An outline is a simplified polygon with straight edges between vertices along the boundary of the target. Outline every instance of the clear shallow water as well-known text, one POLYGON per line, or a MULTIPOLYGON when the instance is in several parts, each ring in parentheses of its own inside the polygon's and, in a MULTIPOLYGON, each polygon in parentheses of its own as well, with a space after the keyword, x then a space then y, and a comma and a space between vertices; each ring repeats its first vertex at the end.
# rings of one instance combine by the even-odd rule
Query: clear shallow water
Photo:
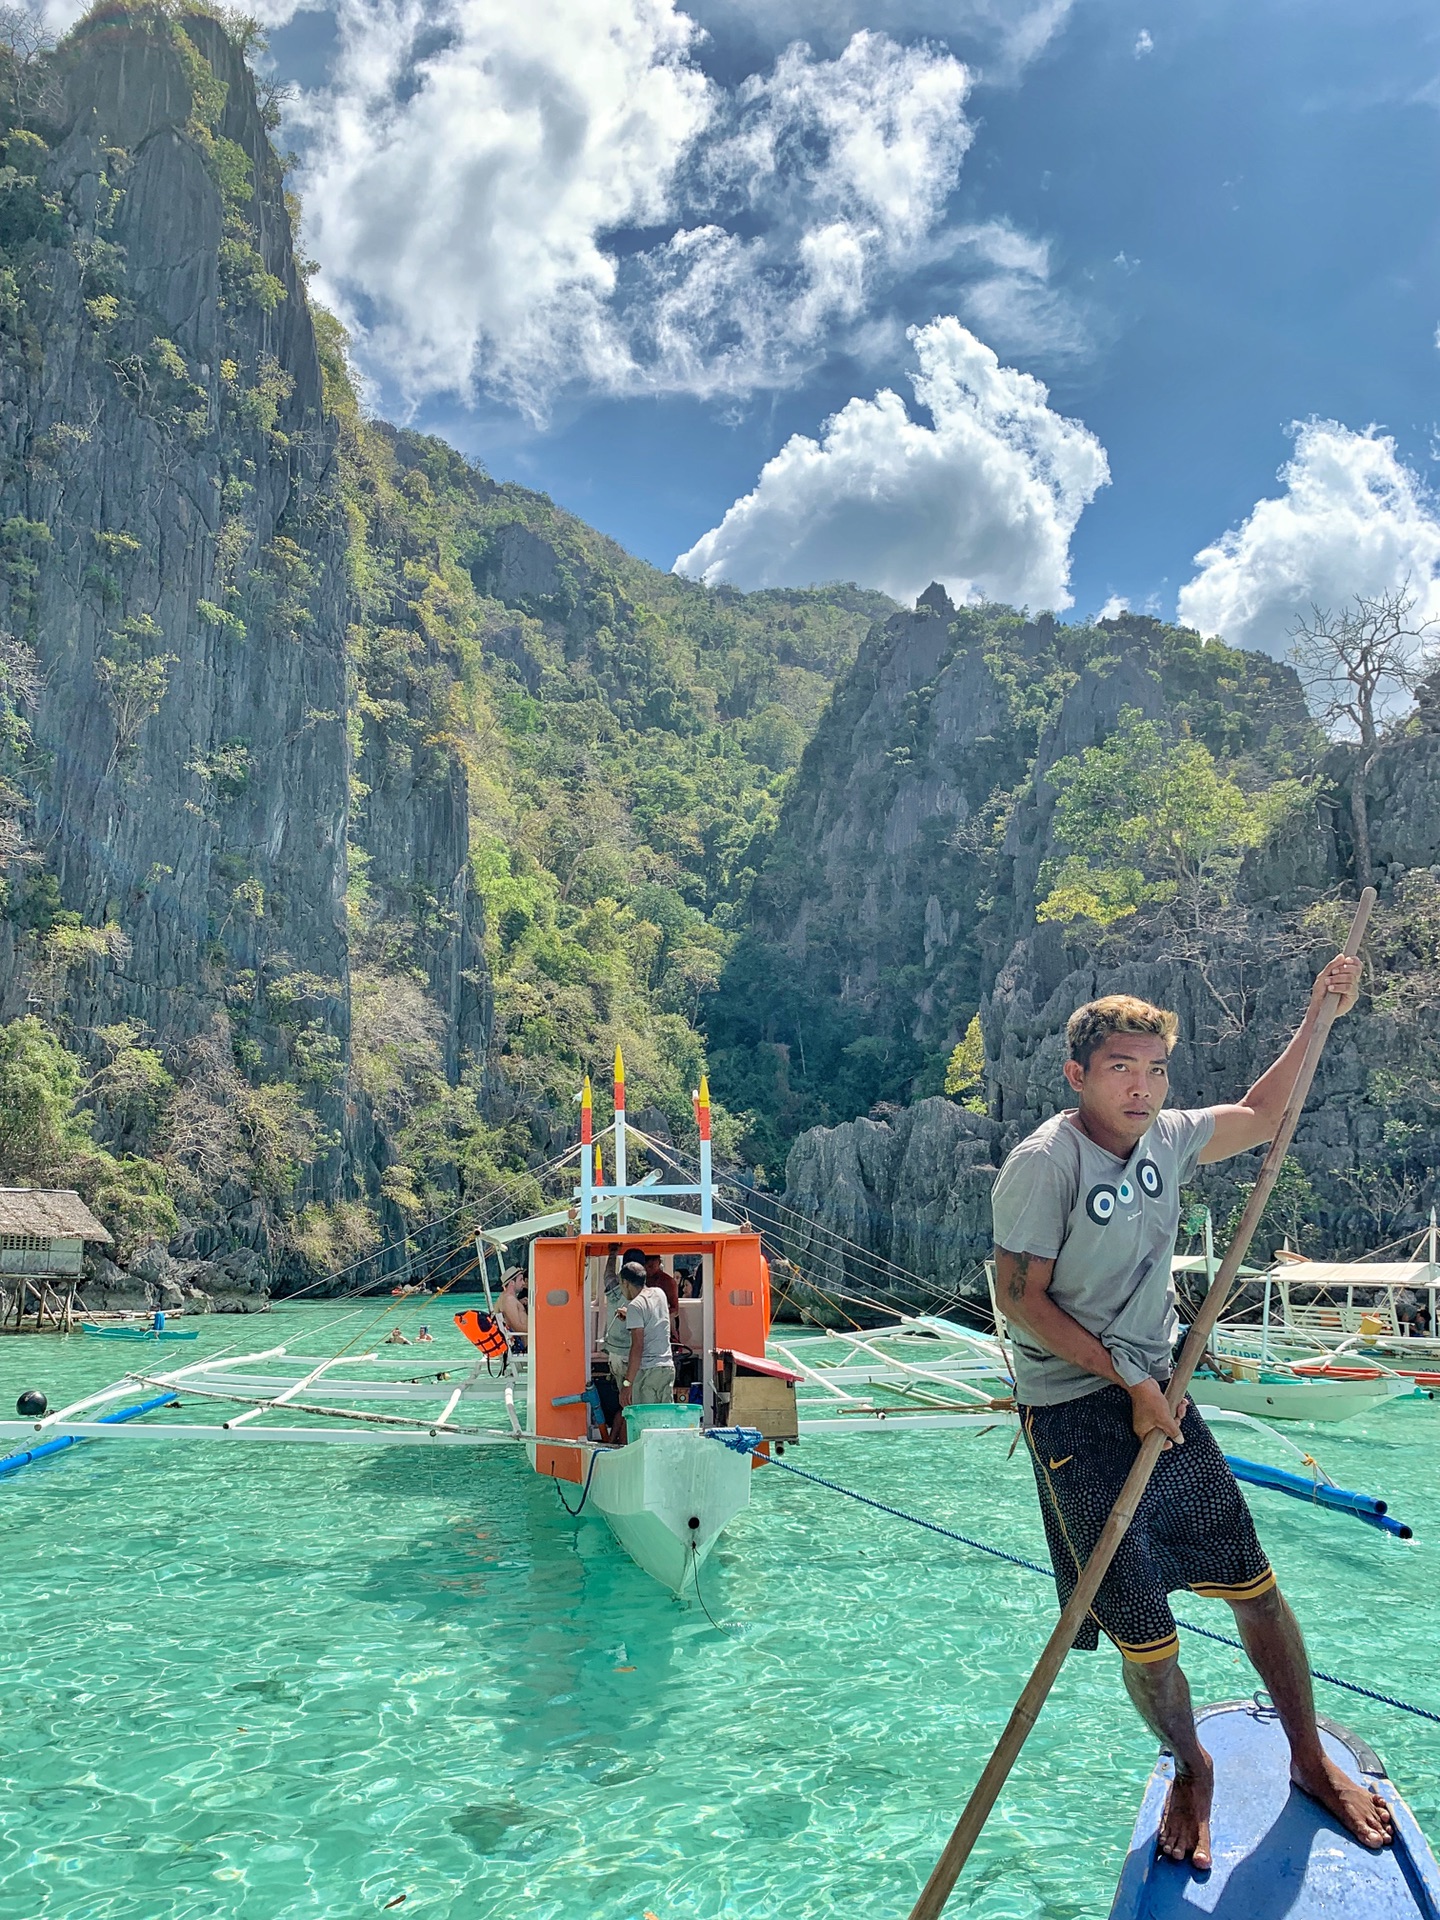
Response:
MULTIPOLYGON (((801 1920, 903 1920, 1054 1621, 1050 1584, 766 1468, 703 1574, 705 1612, 667 1597, 632 1565, 599 1519, 571 1520, 518 1454, 124 1444, 85 1446, 0 1481, 0 1920, 354 1920, 405 1894, 399 1914, 444 1920, 801 1920)), ((1259 1489, 1250 1494, 1263 1537, 1306 1628, 1314 1663, 1440 1709, 1439 1405, 1396 1408, 1328 1430, 1294 1430, 1342 1484, 1382 1494, 1420 1537, 1407 1545, 1259 1489)), ((1106 1916, 1153 1747, 1121 1696, 1116 1655, 1073 1656, 948 1911, 990 1920, 1086 1920, 1106 1916)), ((790 1457, 810 1470, 1043 1561, 1030 1469, 999 1433, 814 1439, 790 1457)), ((1322 1685, 1319 1706, 1374 1744, 1432 1837, 1440 1841, 1436 1727, 1322 1685)), ((59 1404, 137 1364, 133 1347, 78 1338, 0 1340, 0 1407, 33 1383, 59 1404)), ((169 1365, 233 1345, 330 1352, 365 1320, 308 1345, 305 1332, 334 1322, 334 1305, 201 1322, 201 1341, 167 1348, 169 1365)), ((1254 1684, 1238 1653, 1183 1637, 1197 1699, 1233 1698, 1254 1684)), ((444 1313, 408 1301, 393 1318, 433 1325, 436 1357, 468 1351, 444 1313)), ((1228 1609, 1193 1599, 1181 1611, 1228 1631, 1228 1609)), ((1230 1450, 1261 1453, 1263 1442, 1232 1427, 1221 1431, 1230 1450)))

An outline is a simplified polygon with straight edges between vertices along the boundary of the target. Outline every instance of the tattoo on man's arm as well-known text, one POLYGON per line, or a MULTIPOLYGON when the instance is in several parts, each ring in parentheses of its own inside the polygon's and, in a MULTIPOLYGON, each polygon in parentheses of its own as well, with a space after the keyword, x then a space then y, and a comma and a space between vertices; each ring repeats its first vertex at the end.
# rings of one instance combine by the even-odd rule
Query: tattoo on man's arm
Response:
POLYGON ((1021 1253, 1014 1256, 1014 1269, 1007 1285, 1008 1294, 1013 1303, 1020 1303, 1025 1298, 1030 1257, 1029 1253, 1021 1253))

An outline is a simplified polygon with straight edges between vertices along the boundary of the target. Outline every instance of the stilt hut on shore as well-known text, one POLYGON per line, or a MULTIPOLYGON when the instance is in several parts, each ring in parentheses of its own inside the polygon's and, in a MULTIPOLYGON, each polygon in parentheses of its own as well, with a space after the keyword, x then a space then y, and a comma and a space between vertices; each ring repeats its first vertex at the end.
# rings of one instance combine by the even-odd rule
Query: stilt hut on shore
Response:
POLYGON ((112 1244, 112 1237, 74 1191, 0 1187, 0 1332, 68 1331, 75 1317, 75 1294, 83 1275, 85 1243, 112 1244))

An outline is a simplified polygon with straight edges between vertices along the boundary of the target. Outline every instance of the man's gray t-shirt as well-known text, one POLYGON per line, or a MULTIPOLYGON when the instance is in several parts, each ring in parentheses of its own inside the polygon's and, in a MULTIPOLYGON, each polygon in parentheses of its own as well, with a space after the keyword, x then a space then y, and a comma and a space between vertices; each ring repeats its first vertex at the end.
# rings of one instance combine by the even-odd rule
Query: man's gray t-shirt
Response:
POLYGON ((662 1290, 646 1285, 628 1305, 626 1323, 629 1332, 642 1331, 644 1336, 639 1367, 646 1369, 671 1363, 670 1318, 668 1302, 662 1290))
MULTIPOLYGON (((1191 1176, 1215 1127, 1212 1110, 1162 1111, 1126 1159, 1110 1153, 1084 1134, 1068 1112, 1054 1116, 1014 1148, 1002 1168, 992 1194, 995 1245, 1055 1262, 1049 1298, 1104 1344, 1121 1378, 1130 1386, 1148 1377, 1168 1380, 1177 1330, 1171 1263, 1179 1222, 1181 1184, 1191 1176)), ((1109 1383, 1012 1332, 1019 1402, 1030 1405, 1056 1405, 1099 1390, 1109 1383)))

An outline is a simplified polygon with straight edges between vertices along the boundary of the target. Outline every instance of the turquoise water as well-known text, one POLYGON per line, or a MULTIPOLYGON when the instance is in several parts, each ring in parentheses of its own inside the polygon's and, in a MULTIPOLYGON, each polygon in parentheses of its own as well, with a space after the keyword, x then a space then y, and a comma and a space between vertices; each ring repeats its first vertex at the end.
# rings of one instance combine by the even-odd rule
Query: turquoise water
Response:
MULTIPOLYGON (((863 1920, 904 1919, 1053 1622, 1050 1585, 766 1468, 703 1574, 703 1609, 670 1599, 634 1567, 598 1519, 570 1520, 518 1453, 117 1443, 88 1445, 1 1481, 0 1660, 0 1920, 346 1920, 387 1909, 438 1920, 863 1920)), ((1440 1709, 1435 1630, 1440 1575, 1439 1403, 1298 1433, 1342 1484, 1385 1495, 1420 1537, 1409 1545, 1258 1489, 1250 1494, 1262 1534, 1307 1630, 1315 1663, 1440 1709)), ((993 1920, 1079 1920, 1106 1915, 1153 1746, 1123 1700, 1113 1653, 1072 1657, 948 1911, 993 1920)), ((1045 1557, 1028 1466, 996 1434, 840 1436, 804 1443, 795 1463, 1032 1557, 1045 1557)), ((1432 1836, 1440 1837, 1435 1726, 1320 1686, 1320 1708, 1371 1740, 1432 1836)), ((78 1338, 0 1341, 0 1407, 33 1383, 59 1404, 137 1364, 133 1347, 78 1338)), ((363 1320, 308 1346, 304 1332, 334 1322, 335 1306, 202 1322, 201 1341, 165 1349, 169 1365, 239 1342, 329 1352, 363 1320)), ((1235 1697, 1253 1684, 1237 1653, 1187 1638, 1184 1653, 1198 1699, 1235 1697)), ((467 1351, 443 1311, 408 1302, 392 1317, 432 1323, 440 1355, 467 1351)), ((1189 1616, 1227 1630, 1228 1610, 1193 1599, 1189 1616)))

